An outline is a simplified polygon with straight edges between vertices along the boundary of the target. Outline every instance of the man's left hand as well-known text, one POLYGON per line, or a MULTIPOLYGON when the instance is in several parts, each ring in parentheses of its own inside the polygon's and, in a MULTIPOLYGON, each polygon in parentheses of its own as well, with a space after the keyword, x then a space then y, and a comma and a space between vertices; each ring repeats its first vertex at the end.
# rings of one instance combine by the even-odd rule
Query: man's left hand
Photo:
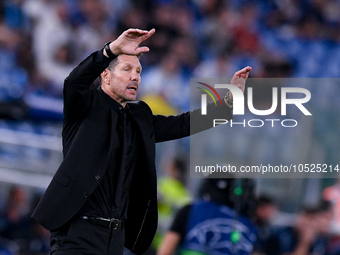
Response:
MULTIPOLYGON (((241 89, 244 94, 245 87, 245 84, 247 79, 249 75, 249 73, 252 69, 252 67, 248 66, 236 72, 230 82, 230 84, 235 86, 241 89)), ((230 95, 230 96, 232 100, 232 95, 230 95)))

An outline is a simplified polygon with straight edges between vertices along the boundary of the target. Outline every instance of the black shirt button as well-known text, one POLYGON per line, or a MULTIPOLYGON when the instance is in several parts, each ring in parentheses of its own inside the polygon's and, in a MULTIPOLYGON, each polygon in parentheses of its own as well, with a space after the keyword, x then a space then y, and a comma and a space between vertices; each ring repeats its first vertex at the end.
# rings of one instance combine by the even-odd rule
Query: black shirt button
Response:
POLYGON ((83 196, 86 200, 88 198, 88 194, 85 192, 84 192, 83 196))
POLYGON ((101 178, 100 175, 96 175, 95 178, 98 182, 101 178))

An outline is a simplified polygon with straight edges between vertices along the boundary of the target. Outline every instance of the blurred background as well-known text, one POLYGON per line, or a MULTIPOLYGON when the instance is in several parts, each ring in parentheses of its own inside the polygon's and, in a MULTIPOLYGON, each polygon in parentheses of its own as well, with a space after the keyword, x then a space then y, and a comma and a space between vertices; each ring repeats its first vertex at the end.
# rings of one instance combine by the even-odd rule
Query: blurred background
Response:
MULTIPOLYGON (((63 81, 74 67, 84 58, 121 34, 127 28, 156 29, 156 33, 146 42, 151 51, 140 58, 143 68, 139 99, 144 100, 150 105, 154 113, 168 115, 180 113, 190 109, 190 78, 232 77, 234 72, 248 65, 253 67, 251 78, 340 78, 340 0, 334 0, 57 0, 0 0, 0 232, 2 243, 21 254, 46 254, 48 247, 48 232, 28 220, 30 213, 57 169, 62 159, 61 135, 63 114, 62 91, 63 81)), ((340 87, 335 81, 329 84, 315 84, 311 89, 312 96, 317 97, 318 108, 313 109, 313 120, 308 123, 308 130, 291 137, 295 140, 294 146, 279 146, 286 142, 279 129, 257 129, 255 134, 248 130, 235 133, 231 140, 234 147, 232 157, 239 161, 294 154, 296 158, 318 159, 318 163, 339 164, 340 144, 339 127, 340 121, 340 87), (298 149, 304 146, 315 148, 310 155, 306 155, 298 149), (259 145, 251 151, 249 145, 259 145)), ((336 178, 310 178, 306 179, 267 179, 257 180, 256 193, 261 194, 270 194, 280 212, 279 224, 290 224, 292 216, 303 206, 316 204, 322 197, 334 201, 340 197, 340 189, 336 178), (333 191, 323 192, 327 187, 331 187, 333 191)), ((165 223, 173 207, 180 206, 196 196, 195 180, 188 178, 189 139, 157 145, 157 169, 160 180, 159 195, 165 202, 165 223), (179 196, 184 197, 179 205, 170 204, 179 196), (173 182, 174 178, 181 183, 173 182), (166 197, 171 193, 173 197, 166 197)), ((271 102, 271 90, 264 86, 256 89, 256 100, 264 105, 271 102)))

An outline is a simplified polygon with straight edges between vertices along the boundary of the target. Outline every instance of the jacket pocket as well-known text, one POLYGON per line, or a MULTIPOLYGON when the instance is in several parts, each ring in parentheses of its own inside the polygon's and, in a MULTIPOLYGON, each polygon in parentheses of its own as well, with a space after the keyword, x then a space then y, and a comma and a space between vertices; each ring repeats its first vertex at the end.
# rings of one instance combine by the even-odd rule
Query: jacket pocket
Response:
POLYGON ((55 180, 60 184, 61 184, 61 185, 66 187, 70 181, 70 178, 65 175, 61 172, 57 171, 53 178, 55 180))

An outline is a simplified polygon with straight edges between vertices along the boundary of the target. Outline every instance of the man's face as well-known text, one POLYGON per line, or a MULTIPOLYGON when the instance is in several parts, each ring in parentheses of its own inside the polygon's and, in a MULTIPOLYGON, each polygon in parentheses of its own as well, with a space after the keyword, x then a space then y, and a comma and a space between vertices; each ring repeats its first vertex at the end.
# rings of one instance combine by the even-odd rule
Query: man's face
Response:
POLYGON ((140 75, 142 70, 142 68, 138 58, 136 56, 126 55, 123 54, 118 56, 118 62, 113 70, 105 70, 102 75, 103 82, 102 83, 102 90, 106 93, 119 103, 125 107, 126 101, 132 101, 136 100, 138 90, 141 79, 140 75))
POLYGON ((260 205, 256 210, 257 217, 262 221, 265 222, 269 222, 277 212, 277 207, 271 204, 262 204, 264 205, 260 205))

